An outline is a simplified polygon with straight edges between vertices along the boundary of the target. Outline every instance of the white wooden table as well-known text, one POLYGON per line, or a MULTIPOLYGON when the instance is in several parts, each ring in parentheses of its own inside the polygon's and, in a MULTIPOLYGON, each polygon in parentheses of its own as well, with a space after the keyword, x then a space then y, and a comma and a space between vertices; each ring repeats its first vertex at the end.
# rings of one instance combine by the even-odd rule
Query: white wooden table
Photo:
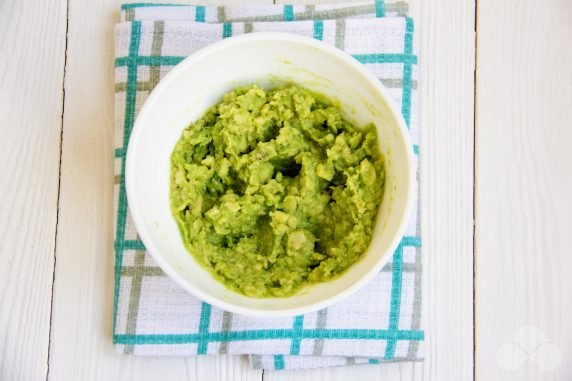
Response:
POLYGON ((572 0, 411 0, 411 10, 419 22, 422 131, 421 151, 425 329, 427 358, 423 364, 384 364, 317 370, 266 372, 251 370, 244 358, 226 357, 174 358, 144 358, 115 354, 111 342, 113 271, 112 237, 113 129, 113 28, 121 0, 3 0, 0 4, 0 380, 193 380, 197 379, 236 380, 572 380, 572 366, 572 224, 572 0))

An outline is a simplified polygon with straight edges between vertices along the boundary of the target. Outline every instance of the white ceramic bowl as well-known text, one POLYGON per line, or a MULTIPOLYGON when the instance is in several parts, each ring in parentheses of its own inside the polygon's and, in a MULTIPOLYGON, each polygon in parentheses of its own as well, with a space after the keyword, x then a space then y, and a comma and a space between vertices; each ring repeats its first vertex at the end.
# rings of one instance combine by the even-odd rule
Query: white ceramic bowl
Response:
POLYGON ((205 301, 228 311, 251 316, 290 316, 314 311, 336 303, 356 291, 376 275, 395 250, 403 234, 413 200, 414 175, 412 149, 405 123, 399 111, 390 100, 387 90, 367 69, 347 54, 314 39, 279 33, 255 33, 227 39, 209 46, 193 54, 175 67, 157 86, 146 101, 138 116, 129 142, 126 165, 126 185, 129 207, 141 239, 160 267, 185 290, 205 301), (385 158, 386 181, 383 198, 378 214, 372 241, 366 253, 339 278, 311 287, 297 295, 286 298, 250 298, 227 289, 200 266, 184 247, 177 225, 171 214, 169 196, 170 155, 183 130, 192 122, 201 117, 208 108, 220 101, 223 94, 241 85, 256 84, 263 87, 272 87, 285 82, 292 82, 339 100, 349 119, 360 127, 372 121, 377 127, 380 149, 385 158))

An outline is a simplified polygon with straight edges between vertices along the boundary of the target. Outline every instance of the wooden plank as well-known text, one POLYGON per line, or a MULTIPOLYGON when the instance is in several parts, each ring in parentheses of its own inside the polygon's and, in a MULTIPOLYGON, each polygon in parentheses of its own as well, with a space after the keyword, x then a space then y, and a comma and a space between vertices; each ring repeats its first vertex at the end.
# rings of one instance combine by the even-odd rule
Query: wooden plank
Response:
POLYGON ((209 379, 232 380, 261 380, 262 371, 251 370, 245 358, 148 358, 116 354, 111 343, 113 299, 113 274, 114 258, 112 249, 113 223, 113 136, 114 116, 113 69, 114 51, 113 26, 119 19, 120 0, 93 2, 69 0, 69 37, 65 87, 66 93, 63 140, 60 215, 58 227, 57 254, 49 371, 49 380, 96 380, 127 379, 150 380, 159 379, 196 380, 209 379))
MULTIPOLYGON (((185 362, 179 359, 146 359, 114 355, 109 340, 111 329, 112 261, 111 248, 111 192, 112 162, 111 158, 112 92, 112 52, 111 21, 101 22, 110 18, 118 5, 114 0, 103 4, 81 4, 72 0, 70 12, 76 42, 70 41, 67 92, 76 94, 66 106, 63 165, 61 231, 58 249, 52 358, 50 378, 59 379, 69 374, 71 378, 124 378, 136 376, 145 379, 167 374, 192 379, 190 374, 209 376, 217 374, 211 363, 220 364, 221 369, 230 369, 226 359, 192 359, 185 362), (95 94, 100 103, 94 107, 93 101, 83 104, 81 94, 95 94), (93 205, 86 210, 77 210, 77 205, 93 205), (101 184, 101 179, 108 179, 109 184, 101 184), (93 176, 84 176, 87 169, 93 176)), ((449 54, 441 56, 431 52, 428 39, 422 45, 421 71, 426 79, 430 65, 444 65, 439 71, 446 79, 460 64, 461 68, 446 84, 430 82, 422 95, 422 103, 442 112, 424 113, 423 120, 429 127, 429 132, 423 136, 427 150, 422 152, 422 158, 431 153, 430 159, 444 160, 431 171, 438 177, 425 182, 430 191, 439 190, 437 206, 428 207, 423 223, 439 227, 433 239, 426 241, 428 263, 425 280, 438 281, 432 274, 445 267, 452 271, 454 277, 430 284, 438 290, 429 295, 453 314, 443 322, 438 322, 437 306, 430 307, 427 322, 430 350, 458 363, 444 363, 438 368, 434 359, 425 369, 429 375, 439 374, 446 378, 451 367, 456 371, 450 375, 464 377, 472 366, 472 351, 467 357, 467 349, 472 342, 454 342, 452 348, 459 351, 452 353, 450 344, 455 335, 448 335, 445 328, 451 327, 454 334, 471 327, 466 324, 472 320, 472 267, 467 272, 467 264, 472 264, 470 237, 472 215, 468 206, 472 205, 472 173, 463 171, 472 161, 472 129, 457 131, 459 122, 473 121, 468 107, 473 101, 463 96, 472 74, 470 43, 465 47, 470 31, 460 22, 445 26, 451 16, 473 18, 469 6, 452 4, 443 15, 428 4, 424 8, 421 35, 433 36, 430 43, 447 47, 449 54), (458 194, 462 195, 454 204, 449 204, 448 198, 458 194), (454 220, 443 227, 442 220, 454 220), (449 146, 439 139, 458 144, 449 146), (465 303, 458 303, 463 296, 468 297, 465 303), (438 99, 450 103, 436 105, 438 99), (446 294, 452 298, 435 298, 446 294), (448 239, 457 234, 461 237, 456 239, 448 239), (432 144, 440 149, 436 154, 432 144), (449 109, 450 104, 458 108, 449 109)), ((379 372, 389 379, 395 379, 389 372, 408 374, 420 372, 407 370, 408 364, 395 367, 362 367, 367 372, 379 372)), ((270 379, 273 374, 287 376, 288 372, 266 372, 264 377, 270 379)), ((323 372, 323 370, 294 372, 297 378, 301 372, 323 372)))
POLYGON ((421 1, 419 22, 420 28, 421 132, 421 191, 424 273, 424 296, 427 357, 423 368, 424 380, 471 380, 473 376, 473 186, 475 37, 474 33, 475 1, 448 0, 444 1, 421 1))
MULTIPOLYGON (((411 0, 409 13, 415 18, 420 46, 420 61, 421 88, 420 99, 422 132, 421 137, 421 196, 424 251, 424 313, 427 338, 425 345, 426 364, 402 364, 398 367, 386 366, 386 376, 367 374, 368 379, 390 379, 469 380, 473 375, 473 165, 474 135, 475 1, 423 1, 411 0)), ((339 373, 328 369, 307 371, 310 378, 328 379, 339 373)), ((265 379, 270 379, 307 374, 294 371, 277 373, 265 373, 265 379)), ((345 369, 351 379, 364 377, 366 370, 345 369)))
POLYGON ((56 0, 48 2, 39 0, 23 2, 8 0, 0 3, 0 249, 0 380, 34 380, 46 377, 52 286, 54 266, 54 250, 57 214, 62 96, 65 52, 66 0, 56 0))
POLYGON ((569 279, 572 272, 572 259, 569 240, 572 229, 572 156, 570 148, 572 137, 572 52, 569 45, 572 32, 572 2, 567 0, 533 1, 506 1, 478 0, 477 153, 477 291, 477 337, 476 375, 478 380, 570 380, 572 373, 572 328, 572 290, 569 279))
MULTIPOLYGON (((343 380, 347 379, 382 380, 420 380, 423 373, 414 370, 416 365, 412 363, 405 363, 399 364, 389 363, 391 364, 365 365, 319 369, 297 370, 273 372, 268 370, 264 374, 264 380, 274 381, 283 380, 343 380)), ((329 3, 344 3, 359 2, 359 0, 276 0, 275 4, 306 4, 329 3)), ((412 0, 410 3, 413 9, 418 10, 418 0, 412 0)))

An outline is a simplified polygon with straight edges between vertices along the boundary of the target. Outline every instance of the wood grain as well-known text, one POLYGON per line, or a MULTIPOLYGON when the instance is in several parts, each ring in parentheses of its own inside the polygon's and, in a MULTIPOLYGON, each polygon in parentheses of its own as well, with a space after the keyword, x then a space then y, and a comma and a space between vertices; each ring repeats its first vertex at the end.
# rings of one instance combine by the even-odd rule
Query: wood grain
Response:
POLYGON ((45 377, 47 362, 57 209, 62 105, 61 99, 65 52, 66 0, 43 1, 33 0, 25 2, 8 0, 0 3, 0 234, 0 380, 31 380, 45 377))
POLYGON ((474 133, 475 5, 473 1, 448 0, 444 1, 422 1, 420 5, 420 31, 421 131, 420 157, 421 165, 421 191, 424 274, 424 298, 426 333, 425 347, 427 352, 424 368, 424 380, 471 380, 473 376, 473 165, 474 133))
POLYGON ((572 270, 570 235, 572 228, 572 166, 570 144, 572 137, 572 54, 570 47, 572 32, 572 2, 567 0, 533 1, 507 1, 481 0, 478 7, 477 146, 477 332, 477 380, 572 380, 572 289, 570 285, 572 270), (522 335, 513 336, 518 329, 522 335), (520 355, 524 362, 519 364, 520 355))

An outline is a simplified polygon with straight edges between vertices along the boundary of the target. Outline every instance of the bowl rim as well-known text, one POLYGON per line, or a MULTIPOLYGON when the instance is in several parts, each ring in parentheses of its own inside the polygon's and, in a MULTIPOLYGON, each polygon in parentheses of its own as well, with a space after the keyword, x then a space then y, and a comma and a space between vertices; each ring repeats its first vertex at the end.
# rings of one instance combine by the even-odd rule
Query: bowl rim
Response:
POLYGON ((367 68, 349 54, 335 47, 313 38, 280 32, 258 32, 227 38, 213 43, 188 56, 174 67, 156 86, 145 101, 137 116, 130 135, 125 162, 125 184, 128 207, 137 231, 146 249, 164 272, 187 292, 208 303, 224 310, 241 315, 260 317, 289 317, 313 312, 330 306, 346 298, 360 289, 371 280, 388 261, 402 239, 413 206, 414 196, 415 173, 413 163, 413 149, 407 126, 401 113, 383 85, 367 68), (240 306, 209 295, 185 280, 163 257, 150 236, 137 205, 133 172, 135 149, 143 129, 142 125, 147 115, 163 92, 187 67, 218 51, 234 45, 267 40, 282 42, 291 42, 319 49, 348 65, 367 80, 381 95, 388 105, 399 126, 400 138, 406 146, 405 164, 408 171, 408 185, 405 191, 405 207, 395 234, 383 256, 363 275, 343 291, 314 303, 299 307, 268 310, 240 306))

